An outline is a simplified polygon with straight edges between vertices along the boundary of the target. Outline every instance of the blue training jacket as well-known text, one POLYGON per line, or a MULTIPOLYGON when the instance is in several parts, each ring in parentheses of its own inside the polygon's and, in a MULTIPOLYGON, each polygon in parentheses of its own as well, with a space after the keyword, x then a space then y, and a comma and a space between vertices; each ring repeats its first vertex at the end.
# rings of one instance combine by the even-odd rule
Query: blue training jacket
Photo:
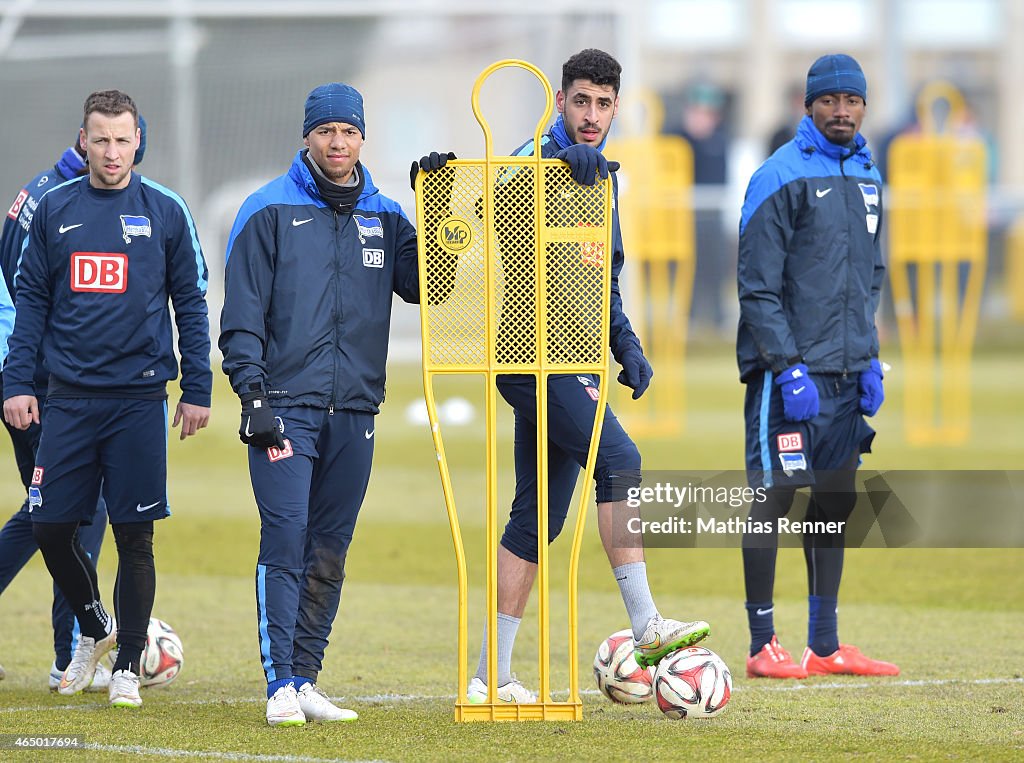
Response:
POLYGON ((163 397, 167 381, 177 378, 178 364, 174 351, 168 296, 173 304, 181 357, 181 402, 209 407, 212 381, 207 305, 205 299, 208 273, 191 216, 183 200, 172 191, 134 172, 126 188, 116 190, 92 188, 87 175, 72 179, 46 192, 36 209, 15 278, 17 319, 4 372, 4 395, 34 394, 33 379, 40 342, 51 377, 49 396, 163 397))
MULTIPOLYGON (((612 210, 612 259, 610 313, 610 348, 615 359, 621 363, 622 355, 631 348, 642 349, 641 344, 624 312, 619 284, 619 275, 624 265, 624 248, 619 221, 618 206, 618 189, 617 178, 614 173, 610 173, 613 185, 612 210)), ((560 149, 552 130, 541 136, 541 158, 552 158, 560 149)), ((514 152, 515 156, 534 156, 534 141, 530 139, 514 152)))
POLYGON ((366 181, 352 214, 336 213, 321 196, 300 149, 287 172, 256 191, 242 205, 230 234, 226 257, 225 295, 219 344, 224 356, 223 369, 237 393, 259 385, 274 406, 307 406, 377 413, 383 398, 393 292, 409 303, 419 302, 416 232, 399 205, 379 192, 366 168, 358 165, 366 181))
POLYGON ((736 354, 742 382, 762 370, 782 371, 797 362, 804 362, 812 373, 846 373, 863 371, 880 352, 875 318, 885 271, 880 246, 882 215, 882 181, 863 136, 856 134, 853 147, 831 144, 807 115, 800 123, 795 138, 781 147, 753 174, 746 192, 740 225, 738 272, 740 314, 736 354))
MULTIPOLYGON (((80 174, 86 167, 85 161, 75 152, 74 148, 69 147, 54 166, 38 174, 19 191, 8 210, 0 239, 0 266, 3 272, 4 283, 0 290, 14 297, 14 280, 24 243, 28 235, 34 214, 41 198, 47 191, 80 174)), ((14 324, 14 308, 12 302, 10 324, 7 324, 2 292, 0 294, 0 360, 6 356, 8 339, 14 324)), ((40 347, 35 378, 36 395, 45 394, 49 373, 46 369, 40 347)))

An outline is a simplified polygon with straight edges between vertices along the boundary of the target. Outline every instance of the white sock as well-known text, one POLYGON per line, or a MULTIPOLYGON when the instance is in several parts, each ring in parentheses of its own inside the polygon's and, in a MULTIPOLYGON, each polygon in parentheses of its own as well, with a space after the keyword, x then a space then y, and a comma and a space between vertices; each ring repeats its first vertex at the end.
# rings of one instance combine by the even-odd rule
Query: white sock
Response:
MULTIPOLYGON (((512 681, 511 668, 511 658, 515 639, 521 619, 499 612, 497 616, 497 672, 498 686, 502 686, 512 681)), ((487 684, 487 628, 485 624, 479 664, 475 676, 487 684)))
POLYGON ((654 603, 648 582, 645 562, 634 562, 615 567, 613 571, 630 620, 635 639, 641 638, 650 620, 659 614, 654 603))

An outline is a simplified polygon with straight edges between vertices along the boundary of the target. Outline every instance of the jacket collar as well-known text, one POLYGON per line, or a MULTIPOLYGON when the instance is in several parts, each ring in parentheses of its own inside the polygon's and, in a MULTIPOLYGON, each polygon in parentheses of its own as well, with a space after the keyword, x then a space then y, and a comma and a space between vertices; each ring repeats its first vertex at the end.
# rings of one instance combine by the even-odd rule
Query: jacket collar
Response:
MULTIPOLYGON (((303 155, 309 149, 300 149, 296 154, 287 174, 291 180, 311 197, 326 203, 319 191, 310 171, 303 161, 303 155)), ((358 197, 360 201, 379 192, 378 188, 374 184, 370 172, 364 165, 359 164, 365 179, 363 190, 358 197)))
POLYGON ((807 115, 800 122, 794 139, 801 152, 806 156, 817 152, 837 161, 848 159, 856 155, 867 164, 872 162, 871 150, 866 147, 866 140, 860 132, 856 133, 853 140, 852 145, 842 146, 831 143, 815 125, 811 117, 807 115))

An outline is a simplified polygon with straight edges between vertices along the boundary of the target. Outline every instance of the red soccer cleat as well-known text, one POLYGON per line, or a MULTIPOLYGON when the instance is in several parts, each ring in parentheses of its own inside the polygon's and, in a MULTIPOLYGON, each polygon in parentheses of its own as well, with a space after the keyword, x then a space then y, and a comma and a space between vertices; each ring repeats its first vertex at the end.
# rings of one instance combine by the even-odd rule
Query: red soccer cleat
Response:
POLYGON ((801 664, 805 668, 808 675, 824 675, 839 674, 869 676, 892 676, 899 675, 900 671, 899 667, 894 664, 870 658, 862 654, 858 648, 852 645, 840 644, 837 651, 826 657, 817 656, 808 646, 804 651, 801 664))
POLYGON ((760 652, 747 659, 747 678, 763 677, 784 679, 786 678, 799 679, 807 678, 808 674, 804 667, 793 662, 790 654, 779 644, 775 635, 773 635, 771 641, 763 646, 760 652))

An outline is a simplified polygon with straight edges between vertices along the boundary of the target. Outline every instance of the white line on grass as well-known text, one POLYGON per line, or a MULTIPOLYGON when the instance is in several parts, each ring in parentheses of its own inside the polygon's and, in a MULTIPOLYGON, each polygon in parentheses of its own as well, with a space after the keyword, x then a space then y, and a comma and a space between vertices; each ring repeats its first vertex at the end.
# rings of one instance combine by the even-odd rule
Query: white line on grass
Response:
POLYGON ((118 745, 84 744, 81 748, 93 750, 133 755, 146 755, 178 758, 227 760, 234 761, 256 761, 263 763, 381 763, 381 761, 364 761, 360 762, 334 758, 325 758, 289 755, 267 755, 252 753, 185 750, 170 748, 154 748, 131 745, 118 745))
MULTIPOLYGON (((970 685, 1024 684, 1024 678, 1011 678, 961 679, 927 679, 892 681, 810 683, 798 683, 787 685, 766 685, 733 687, 735 692, 750 689, 772 692, 781 692, 899 687, 908 688, 936 686, 953 684, 970 685)), ((370 695, 336 696, 330 698, 334 701, 367 704, 392 702, 401 703, 424 701, 455 700, 456 694, 428 695, 383 693, 370 695)), ((0 708, 0 715, 27 712, 63 711, 72 710, 95 710, 106 706, 106 702, 94 702, 86 704, 44 705, 0 708)), ((199 700, 184 699, 167 703, 171 705, 228 705, 264 703, 261 697, 235 698, 199 700)), ((583 695, 600 695, 598 689, 584 689, 579 692, 583 695)), ((566 695, 567 691, 553 692, 553 696, 566 695)))

